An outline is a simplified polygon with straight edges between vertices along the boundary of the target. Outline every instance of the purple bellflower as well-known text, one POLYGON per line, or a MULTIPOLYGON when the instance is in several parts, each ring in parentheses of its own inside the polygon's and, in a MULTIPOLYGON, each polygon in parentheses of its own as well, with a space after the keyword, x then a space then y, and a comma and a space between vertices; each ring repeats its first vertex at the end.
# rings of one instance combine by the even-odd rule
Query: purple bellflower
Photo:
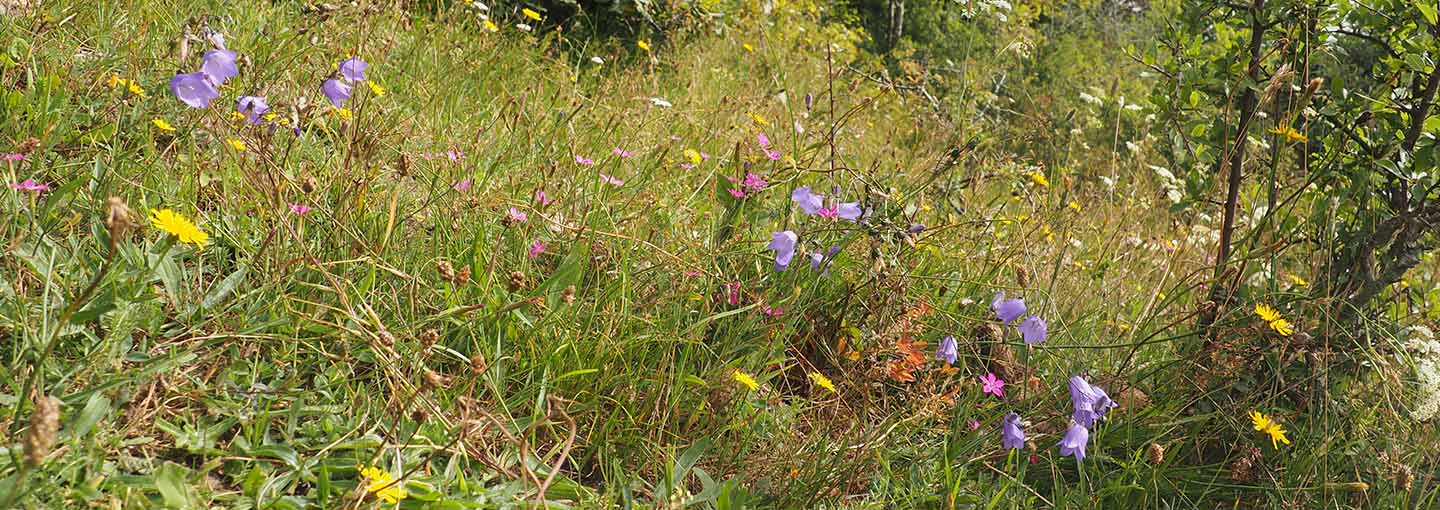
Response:
POLYGON ((209 103, 220 96, 219 92, 206 76, 201 72, 180 74, 173 77, 170 83, 171 90, 180 101, 194 108, 207 108, 209 103))
POLYGON ((1073 412, 1072 418, 1076 423, 1088 427, 1093 427, 1104 415, 1110 409, 1118 406, 1103 389, 1092 385, 1079 376, 1072 376, 1069 381, 1069 387, 1072 399, 1073 412))
POLYGON ((1023 299, 1018 298, 1014 299, 1006 300, 1004 291, 999 291, 992 300, 991 309, 1004 324, 1009 324, 1025 313, 1026 307, 1023 299))
POLYGON ((345 79, 352 82, 356 82, 365 81, 365 71, 368 67, 368 63, 354 56, 339 63, 338 67, 340 75, 345 79))
POLYGON ((239 74, 236 62, 236 52, 225 49, 213 49, 205 52, 202 57, 203 61, 200 72, 211 81, 214 86, 218 87, 231 78, 239 74))
POLYGON ((242 96, 237 100, 236 107, 238 112, 245 115, 248 122, 253 124, 257 124, 261 121, 261 116, 269 111, 269 107, 264 97, 250 96, 242 96))
POLYGON ((936 355, 936 359, 945 361, 949 365, 953 365, 958 356, 957 349, 957 340, 952 336, 946 336, 939 345, 936 355))
POLYGON ((1026 437, 1021 426, 1019 414, 1012 412, 1005 416, 1002 422, 1002 447, 1009 449, 1023 449, 1026 437))
POLYGON ((817 252, 810 255, 812 269, 820 269, 823 267, 822 275, 828 274, 829 267, 833 262, 835 256, 841 249, 841 245, 833 245, 825 255, 817 252))
POLYGON ((796 233, 788 231, 772 232, 772 240, 765 248, 775 251, 775 257, 774 266, 776 271, 783 271, 787 269, 795 254, 795 249, 798 242, 798 237, 796 233))
POLYGON ((343 101, 351 97, 352 87, 348 84, 336 79, 328 79, 322 85, 322 92, 336 108, 341 108, 343 101))
POLYGON ((809 186, 800 186, 793 191, 791 198, 806 214, 813 215, 819 213, 823 206, 823 196, 812 193, 809 186))
POLYGON ((1047 324, 1040 316, 1031 315, 1020 324, 1018 328, 1022 335, 1025 343, 1028 345, 1034 345, 1042 343, 1047 339, 1047 324))
POLYGON ((1062 456, 1069 456, 1073 455, 1077 461, 1082 461, 1086 454, 1085 450, 1089 437, 1089 432, 1086 427, 1078 423, 1072 423, 1062 440, 1058 443, 1062 456))

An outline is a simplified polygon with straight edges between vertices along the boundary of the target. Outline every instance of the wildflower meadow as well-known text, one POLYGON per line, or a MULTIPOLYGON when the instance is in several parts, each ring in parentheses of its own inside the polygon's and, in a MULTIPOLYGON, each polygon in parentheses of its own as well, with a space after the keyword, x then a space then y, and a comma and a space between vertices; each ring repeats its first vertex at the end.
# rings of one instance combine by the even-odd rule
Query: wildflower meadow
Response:
POLYGON ((1440 149, 1440 20, 1436 0, 714 0, 688 1, 240 0, 0 1, 0 330, 0 509, 592 509, 1440 508, 1440 149))

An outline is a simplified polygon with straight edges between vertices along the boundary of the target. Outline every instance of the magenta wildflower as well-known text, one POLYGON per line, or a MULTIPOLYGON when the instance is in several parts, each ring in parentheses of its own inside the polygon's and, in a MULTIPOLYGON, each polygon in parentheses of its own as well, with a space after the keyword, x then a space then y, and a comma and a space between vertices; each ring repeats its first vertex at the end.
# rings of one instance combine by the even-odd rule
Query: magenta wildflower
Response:
POLYGON ((612 152, 617 156, 623 159, 628 159, 634 155, 632 152, 625 150, 619 147, 615 147, 612 152))
POLYGON ((350 98, 352 94, 352 87, 348 84, 336 79, 329 79, 322 83, 322 92, 336 108, 342 108, 343 101, 350 98))
POLYGON ((774 266, 776 271, 783 271, 787 269, 795 254, 795 249, 798 242, 798 235, 792 231, 787 230, 772 233, 772 241, 765 248, 775 251, 775 255, 774 266))
POLYGON ((734 198, 738 199, 742 199, 746 197, 746 193, 740 189, 732 188, 727 188, 727 192, 734 198))
POLYGON ((760 176, 752 172, 748 172, 741 184, 746 189, 750 191, 761 191, 768 183, 760 176))
POLYGON ((728 282, 723 285, 726 297, 727 303, 732 306, 738 305, 740 302, 740 296, 741 282, 728 282))
POLYGON ((981 424, 978 420, 971 419, 968 423, 971 432, 977 431, 980 428, 981 424))
POLYGON ((366 80, 364 73, 369 64, 355 56, 338 63, 339 74, 348 81, 357 82, 366 80))
POLYGON ((958 347, 956 339, 952 336, 946 336, 937 348, 936 359, 945 361, 947 365, 953 365, 958 356, 958 347))
POLYGON ((534 240, 530 246, 528 252, 528 257, 532 259, 536 258, 547 250, 547 245, 538 240, 534 240))
POLYGON ((625 181, 602 173, 599 176, 602 182, 611 185, 615 186, 619 186, 623 185, 625 181))
POLYGON ((1005 416, 1002 422, 1002 448, 1011 449, 1023 449, 1026 437, 1022 429, 1019 414, 1012 412, 1005 416))
POLYGON ((1035 315, 1031 315, 1019 325, 1018 329, 1022 334, 1024 341, 1027 345, 1034 345, 1042 343, 1047 339, 1047 324, 1043 319, 1035 315))
POLYGON ((783 315, 783 309, 779 308, 772 308, 763 304, 761 307, 764 315, 771 317, 777 317, 783 315))
POLYGON ((581 155, 576 155, 574 159, 577 164, 584 166, 590 166, 594 165, 594 161, 592 159, 585 157, 581 155))
POLYGON ((24 181, 10 184, 10 188, 17 190, 37 193, 47 191, 51 188, 49 185, 39 183, 32 179, 27 179, 24 181))
POLYGON ((169 84, 171 90, 180 101, 194 108, 206 108, 209 103, 220 96, 219 92, 211 82, 203 73, 197 72, 196 73, 178 74, 172 78, 169 84))
POLYGON ((553 203, 553 199, 549 198, 544 190, 536 190, 534 197, 536 202, 542 207, 546 207, 553 203))
POLYGON ((1003 389, 1005 385, 1005 381, 1004 381, 992 372, 980 378, 983 385, 982 392, 992 394, 998 397, 1003 397, 1004 393, 1003 389))
POLYGON ((289 208, 292 213, 301 216, 303 216, 307 214, 312 211, 312 208, 306 205, 295 203, 290 203, 289 208))
POLYGON ((992 300, 991 309, 1000 320, 1005 324, 1009 324, 1024 314, 1026 310, 1026 306, 1023 300, 1019 298, 1006 300, 1004 291, 999 291, 992 300))
POLYGON ((686 170, 690 170, 694 168, 694 165, 689 163, 683 163, 683 162, 678 165, 683 169, 686 170))
POLYGON ((22 161, 28 158, 27 157, 26 154, 20 153, 9 153, 7 154, 0 155, 0 160, 11 162, 18 161, 22 161))
POLYGON ((1073 455, 1077 461, 1081 461, 1086 456, 1085 449, 1088 442, 1089 432, 1087 428, 1081 424, 1072 422, 1063 439, 1058 443, 1062 456, 1068 456, 1073 455))
POLYGON ((473 183, 473 177, 466 177, 466 178, 458 182, 454 185, 454 189, 461 192, 468 191, 471 187, 473 183))
POLYGON ((514 207, 510 207, 507 212, 505 220, 505 224, 520 224, 528 221, 528 215, 524 212, 514 207))

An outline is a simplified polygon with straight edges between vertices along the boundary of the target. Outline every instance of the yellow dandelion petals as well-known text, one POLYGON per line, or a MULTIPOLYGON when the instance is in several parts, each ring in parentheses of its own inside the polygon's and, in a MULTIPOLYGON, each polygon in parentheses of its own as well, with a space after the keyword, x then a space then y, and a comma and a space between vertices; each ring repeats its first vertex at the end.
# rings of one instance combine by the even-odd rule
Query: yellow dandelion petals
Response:
POLYGON ((1078 213, 1082 211, 1082 207, 1079 203, 1075 201, 1071 201, 1068 205, 1069 208, 1078 213))
POLYGON ((1046 177, 1042 173, 1038 172, 1030 172, 1028 175, 1031 182, 1042 188, 1050 188, 1050 183, 1046 177))
POLYGON ((133 80, 129 80, 127 84, 128 91, 132 94, 139 97, 143 99, 148 97, 144 90, 138 83, 133 80))
POLYGON ((683 156, 693 164, 700 164, 703 160, 702 156, 697 150, 693 149, 687 149, 683 152, 683 156))
POLYGON ((754 52, 755 48, 749 43, 745 43, 741 45, 743 49, 748 52, 754 52))
POLYGON ((409 496, 400 483, 388 472, 375 467, 359 466, 361 474, 366 480, 367 492, 374 495, 387 504, 395 504, 409 496))
POLYGON ((1257 411, 1253 410, 1248 412, 1255 430, 1267 434, 1270 438, 1272 442, 1272 447, 1277 449, 1280 442, 1290 446, 1291 442, 1286 436, 1287 432, 1279 423, 1257 411))
POLYGON ((488 20, 484 20, 484 25, 485 29, 491 32, 499 32, 499 27, 493 21, 486 19, 488 20))
POLYGON ((749 113, 748 115, 754 123, 760 126, 766 127, 770 126, 770 122, 763 116, 755 113, 749 113))
POLYGON ((367 80, 365 83, 373 94, 377 96, 383 96, 387 93, 387 89, 371 80, 367 80))
POLYGON ((649 52, 651 51, 651 46, 648 41, 642 39, 637 41, 636 45, 642 50, 649 52))
POLYGON ((273 122, 278 116, 277 114, 272 112, 273 113, 266 113, 261 117, 268 122, 273 122))
POLYGON ((111 73, 106 79, 104 83, 108 88, 112 89, 116 88, 125 82, 118 73, 111 73))
POLYGON ((333 113, 344 121, 350 121, 353 117, 353 113, 349 108, 345 108, 332 109, 333 113))
POLYGON ((1301 287, 1306 287, 1310 284, 1306 280, 1296 275, 1292 274, 1288 274, 1287 277, 1294 285, 1301 287))
POLYGON ((245 152, 248 148, 246 144, 243 141, 235 139, 226 139, 226 144, 232 149, 238 152, 245 152))
POLYGON ((1281 318, 1273 321, 1269 322, 1269 326, 1278 334, 1282 336, 1291 336, 1294 332, 1294 327, 1286 319, 1281 318))
POLYGON ((161 131, 168 132, 173 132, 176 130, 168 121, 163 118, 156 117, 151 121, 155 128, 161 131))
POLYGON ((809 378, 815 385, 828 390, 833 393, 838 393, 833 383, 829 378, 818 372, 810 372, 808 375, 809 378))
POLYGON ((525 17, 539 22, 542 18, 538 12, 528 8, 523 8, 522 13, 525 17))
POLYGON ((238 111, 233 111, 228 115, 232 121, 242 121, 246 119, 246 116, 238 111))
POLYGON ((756 380, 751 376, 737 369, 732 372, 732 379, 747 388, 748 390, 753 391, 757 390, 759 386, 756 380))
POLYGON ((1254 313, 1266 322, 1271 322, 1280 318, 1279 313, 1273 308, 1267 305, 1257 303, 1254 309, 1254 313))
POLYGON ((188 219, 167 208, 158 210, 152 209, 150 219, 152 225, 176 237, 180 242, 194 245, 198 248, 203 248, 208 242, 209 236, 188 219))

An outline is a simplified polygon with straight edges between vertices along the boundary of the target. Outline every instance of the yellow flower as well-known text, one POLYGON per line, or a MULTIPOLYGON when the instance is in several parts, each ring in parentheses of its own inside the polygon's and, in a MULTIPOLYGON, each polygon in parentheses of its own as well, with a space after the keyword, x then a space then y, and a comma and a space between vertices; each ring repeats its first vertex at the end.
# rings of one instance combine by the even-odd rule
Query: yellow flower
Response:
POLYGON ((247 146, 243 141, 231 138, 232 139, 226 139, 226 143, 229 147, 238 152, 243 152, 247 150, 247 146))
POLYGON ((246 116, 238 111, 231 111, 229 115, 232 121, 242 121, 246 119, 246 116))
POLYGON ((522 14, 527 18, 533 20, 538 21, 542 19, 541 15, 537 12, 531 9, 527 8, 522 8, 522 14))
POLYGON ((165 132, 172 132, 176 130, 168 121, 163 118, 158 117, 151 120, 152 124, 158 129, 165 132))
POLYGON ((699 165, 703 160, 702 156, 697 150, 693 149, 687 149, 683 152, 683 156, 687 159, 693 164, 699 165))
POLYGON ((344 121, 350 121, 353 117, 353 113, 350 109, 346 108, 340 108, 336 109, 333 109, 332 112, 339 117, 344 121))
POLYGON ((491 32, 498 32, 499 28, 493 21, 486 19, 488 20, 484 20, 484 27, 491 32))
POLYGON ((180 242, 184 243, 193 244, 198 248, 203 248, 208 242, 208 235, 188 219, 176 213, 169 208, 157 210, 151 209, 150 222, 156 227, 168 233, 177 237, 180 242))
POLYGON ((395 504, 409 496, 400 483, 390 473, 375 467, 358 466, 367 483, 367 492, 374 495, 387 504, 395 504))
POLYGON ((111 73, 104 82, 107 87, 111 89, 117 88, 120 85, 125 82, 118 73, 111 73))
POLYGON ((382 86, 376 83, 372 80, 366 80, 366 84, 374 95, 379 96, 384 96, 386 93, 386 89, 382 86))
POLYGON ((642 39, 637 41, 637 47, 647 52, 651 51, 651 46, 647 41, 642 39))
POLYGON ((1255 430, 1262 432, 1268 435, 1272 441, 1272 447, 1278 449, 1279 442, 1290 446, 1291 442, 1286 436, 1287 431, 1271 418, 1267 417, 1255 410, 1250 410, 1249 415, 1255 430))
POLYGON ((1035 184, 1043 188, 1049 188, 1050 184, 1048 180, 1042 173, 1038 172, 1031 172, 1027 175, 1029 175, 1030 180, 1035 184))
POLYGON ((1282 318, 1280 318, 1273 321, 1269 322, 1269 326, 1277 333, 1282 336, 1291 336, 1294 332, 1294 328, 1288 321, 1282 318))
POLYGON ((732 372, 732 379, 738 383, 744 386, 751 391, 758 389, 758 384, 754 378, 747 374, 737 369, 732 372))
POLYGON ((275 113, 271 112, 272 113, 267 113, 262 116, 263 119, 268 122, 273 122, 279 116, 275 113))
POLYGON ((754 47, 750 44, 749 43, 745 43, 741 45, 743 49, 748 52, 753 52, 755 51, 754 47))
POLYGON ((1286 143, 1292 143, 1296 142, 1303 143, 1308 141, 1308 138, 1303 134, 1294 129, 1293 127, 1286 126, 1273 128, 1269 132, 1273 134, 1284 136, 1286 143))
POLYGON ((1288 274, 1287 277, 1294 285, 1302 287, 1308 287, 1308 282, 1302 278, 1296 275, 1292 274, 1288 274))
POLYGON ((129 80, 127 86, 130 93, 143 99, 148 97, 143 88, 141 88, 139 84, 133 80, 129 80))
POLYGON ((832 381, 821 373, 817 372, 812 372, 808 374, 809 379, 816 385, 833 393, 838 393, 832 381))
POLYGON ((1280 318, 1279 312, 1267 305, 1257 303, 1254 309, 1254 313, 1266 322, 1272 322, 1280 318))
POLYGON ((749 117, 751 118, 754 123, 760 126, 767 127, 770 125, 769 121, 761 115, 754 113, 748 113, 749 117))
POLYGON ((1068 205, 1069 208, 1078 213, 1082 211, 1082 207, 1079 203, 1075 201, 1071 201, 1068 205))

